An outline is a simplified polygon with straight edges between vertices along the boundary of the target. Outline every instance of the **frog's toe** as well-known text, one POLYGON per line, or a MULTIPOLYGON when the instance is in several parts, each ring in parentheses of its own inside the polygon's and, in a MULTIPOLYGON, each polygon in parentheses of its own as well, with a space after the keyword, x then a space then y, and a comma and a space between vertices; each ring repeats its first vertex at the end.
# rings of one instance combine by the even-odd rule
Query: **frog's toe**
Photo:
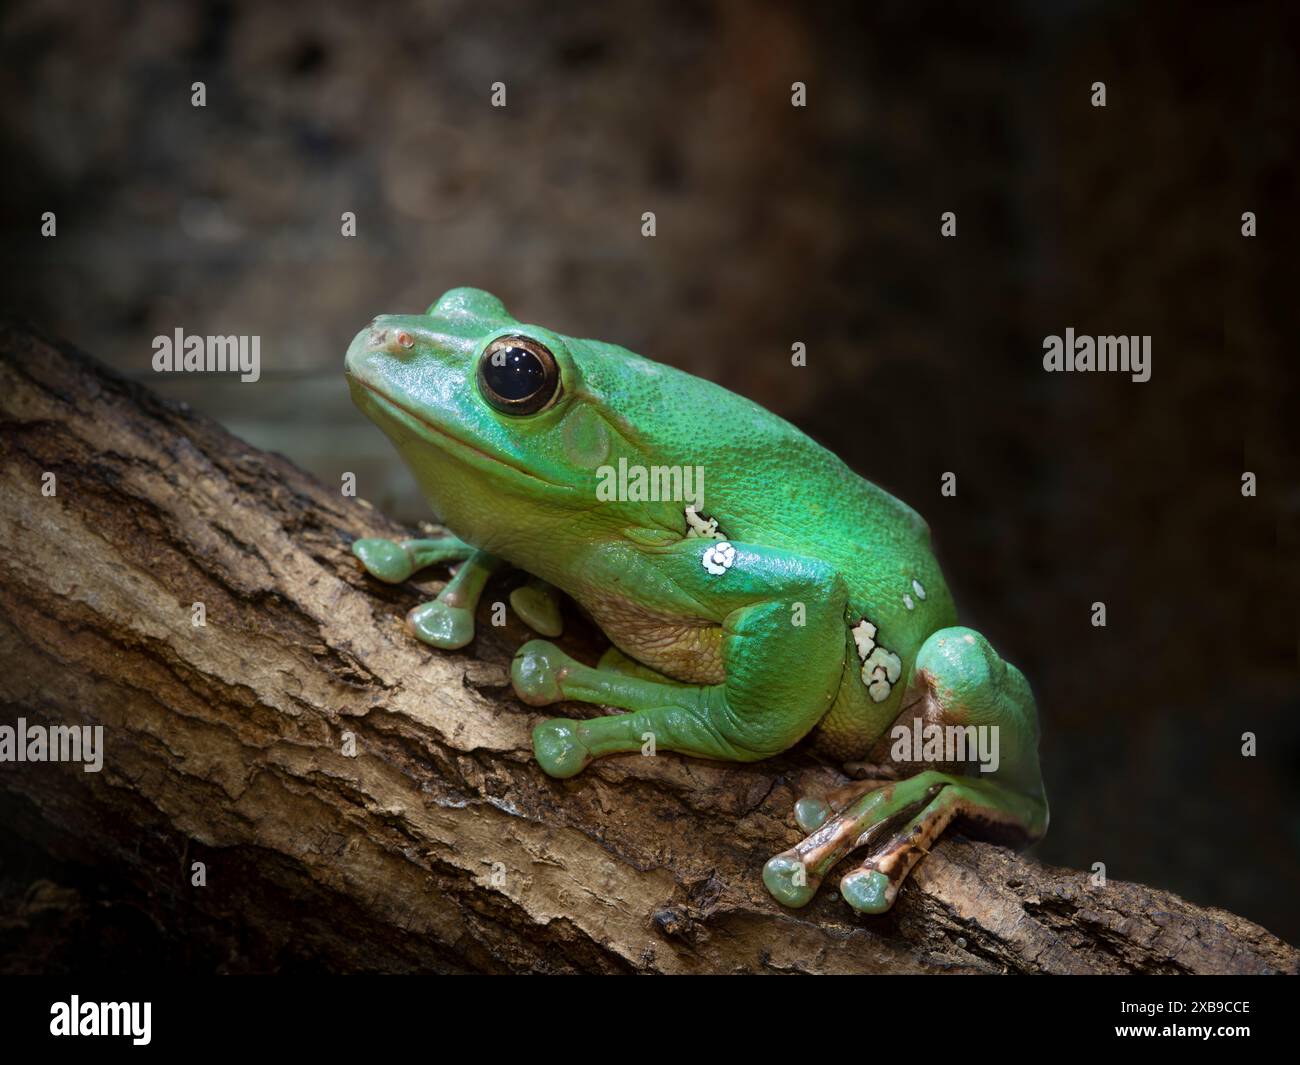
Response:
POLYGON ((536 759, 545 773, 556 778, 569 778, 580 772, 591 761, 591 754, 581 738, 579 722, 562 719, 550 719, 536 726, 533 732, 533 746, 536 759))
POLYGON ((523 621, 536 632, 546 637, 559 637, 563 631, 563 622, 557 595, 553 588, 543 582, 534 579, 510 592, 510 604, 523 621))
POLYGON ((801 796, 795 803, 794 811, 797 824, 805 833, 811 833, 822 827, 833 814, 839 813, 862 795, 882 786, 883 782, 877 779, 855 781, 833 790, 825 797, 810 795, 801 796))
POLYGON ((367 572, 386 583, 400 583, 408 579, 413 573, 415 568, 414 561, 402 545, 396 541, 379 538, 365 538, 356 540, 352 545, 352 552, 367 572))
POLYGON ((804 863, 794 851, 787 851, 774 857, 767 862, 763 871, 763 881, 775 900, 788 907, 795 908, 802 907, 810 901, 816 892, 818 883, 809 873, 804 863))
POLYGON ((858 869, 844 876, 840 883, 841 894, 851 907, 860 912, 870 914, 880 914, 890 910, 897 892, 897 886, 885 873, 872 869, 858 869))
POLYGON ((547 705, 563 699, 561 683, 572 660, 550 642, 542 640, 534 640, 526 643, 518 650, 512 663, 511 675, 514 688, 519 698, 530 705, 538 706, 547 705))
POLYGON ((825 799, 809 796, 805 796, 797 800, 794 810, 796 821, 801 830, 807 833, 812 833, 823 825, 831 815, 832 809, 825 799))
POLYGON ((623 653, 617 647, 611 646, 601 656, 597 665, 598 670, 660 683, 673 683, 670 678, 623 653))
POLYGON ((452 650, 464 647, 473 640, 475 629, 474 613, 466 609, 448 605, 445 601, 435 600, 415 606, 407 615, 406 623, 409 630, 421 641, 444 650, 452 650))

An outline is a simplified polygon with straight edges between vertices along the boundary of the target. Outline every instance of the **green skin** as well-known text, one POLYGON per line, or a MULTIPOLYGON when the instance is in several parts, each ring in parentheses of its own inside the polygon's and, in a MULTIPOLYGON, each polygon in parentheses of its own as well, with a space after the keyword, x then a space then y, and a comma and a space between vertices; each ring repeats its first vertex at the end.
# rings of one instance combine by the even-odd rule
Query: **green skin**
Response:
POLYGON ((921 518, 784 420, 716 385, 606 343, 571 338, 515 320, 495 297, 475 289, 453 289, 421 315, 379 316, 356 336, 345 365, 354 402, 389 436, 452 536, 413 541, 358 540, 352 550, 375 578, 399 583, 426 565, 464 560, 438 599, 414 608, 407 619, 414 635, 433 646, 457 649, 473 639, 475 606, 489 574, 506 563, 532 576, 510 599, 523 620, 544 636, 560 635, 559 588, 588 612, 614 644, 595 668, 580 664, 547 640, 532 640, 519 649, 511 668, 515 691, 530 706, 577 699, 626 711, 589 720, 549 719, 536 726, 532 742, 541 768, 552 777, 572 777, 598 757, 652 747, 712 759, 753 762, 785 751, 811 734, 820 750, 845 760, 870 759, 869 778, 826 798, 801 798, 794 814, 809 837, 766 863, 763 876, 774 897, 787 906, 805 905, 831 867, 852 850, 867 849, 867 860, 840 880, 843 897, 863 913, 887 911, 911 867, 953 817, 1025 842, 1043 835, 1048 819, 1037 758, 1038 724, 1028 684, 979 634, 960 626, 921 518), (487 402, 478 370, 489 343, 518 336, 549 349, 558 369, 557 398, 535 414, 503 413, 487 402), (998 770, 888 755, 890 726, 917 718, 940 724, 998 726, 998 770), (689 521, 683 500, 607 499, 598 492, 600 467, 618 468, 620 458, 633 467, 703 467, 707 485, 697 521, 689 521))

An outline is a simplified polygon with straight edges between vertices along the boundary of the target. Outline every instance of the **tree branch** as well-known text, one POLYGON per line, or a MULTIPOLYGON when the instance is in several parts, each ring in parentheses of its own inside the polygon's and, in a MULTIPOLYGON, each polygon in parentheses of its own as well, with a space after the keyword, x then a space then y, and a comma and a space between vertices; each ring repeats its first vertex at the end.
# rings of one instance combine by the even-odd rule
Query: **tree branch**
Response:
MULTIPOLYGON (((13 323, 0 326, 0 416, 3 420, 3 551, 0 555, 0 723, 104 725, 106 754, 99 774, 73 764, 3 763, 0 784, 12 826, 50 853, 108 865, 139 887, 143 903, 161 922, 192 910, 244 929, 250 965, 275 969, 290 955, 336 970, 667 972, 1298 972, 1300 955, 1249 921, 1142 886, 1115 882, 1092 890, 1084 873, 1046 867, 993 846, 947 837, 921 865, 888 916, 856 916, 828 883, 805 911, 784 911, 767 896, 759 875, 764 861, 799 838, 790 810, 800 786, 834 774, 802 753, 743 767, 667 756, 607 758, 567 783, 546 778, 531 759, 530 728, 538 716, 512 697, 507 668, 512 650, 529 635, 516 620, 499 630, 484 624, 471 653, 437 653, 406 636, 401 618, 437 581, 386 589, 359 572, 348 551, 353 537, 403 534, 362 501, 341 498, 283 460, 247 446, 210 422, 163 401, 84 356, 13 323), (207 887, 190 884, 193 861, 206 864, 207 887), (193 603, 205 604, 206 626, 192 625, 193 603), (56 495, 41 494, 43 473, 55 474, 56 495), (355 736, 356 757, 344 753, 345 734, 355 736)), ((580 627, 568 644, 589 658, 598 638, 580 627)))

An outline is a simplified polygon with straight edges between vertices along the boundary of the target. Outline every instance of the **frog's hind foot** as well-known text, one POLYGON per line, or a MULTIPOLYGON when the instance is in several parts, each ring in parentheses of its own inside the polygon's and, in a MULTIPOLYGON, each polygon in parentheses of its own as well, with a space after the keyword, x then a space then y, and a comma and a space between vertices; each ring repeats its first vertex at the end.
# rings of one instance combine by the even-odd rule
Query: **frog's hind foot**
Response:
POLYGON ((785 906, 798 907, 808 903, 829 871, 852 852, 866 849, 869 855, 859 867, 841 878, 840 893, 854 909, 874 915, 890 909, 906 876, 955 817, 973 822, 986 832, 1022 842, 1039 835, 1047 813, 1042 798, 1020 794, 1000 783, 928 770, 899 781, 860 781, 832 793, 826 800, 803 799, 796 806, 796 819, 809 835, 797 845, 769 860, 762 877, 771 894, 785 906))
POLYGON ((940 784, 926 805, 872 852, 858 868, 846 874, 840 881, 840 892, 850 906, 862 913, 881 914, 891 907, 905 878, 955 817, 976 822, 999 835, 1027 837, 1029 833, 1024 827, 1040 816, 1036 808, 1042 804, 1030 797, 1020 796, 997 784, 972 779, 968 782, 940 784))
POLYGON ((900 782, 860 781, 838 790, 824 800, 802 799, 796 805, 796 818, 808 836, 797 845, 769 860, 763 870, 764 882, 773 896, 785 906, 800 907, 811 901, 826 874, 849 853, 880 839, 890 827, 919 806, 928 793, 928 785, 918 784, 919 776, 900 782))
MULTIPOLYGON (((852 851, 867 850, 867 860, 841 879, 841 895, 859 912, 876 914, 890 909, 908 873, 955 817, 974 824, 984 834, 1027 841, 1040 837, 1047 828, 1048 816, 1037 759, 1037 718, 1030 689, 1017 669, 1001 660, 984 638, 972 630, 956 627, 935 632, 919 650, 914 667, 917 718, 899 723, 910 728, 941 726, 939 735, 971 739, 970 727, 988 729, 990 748, 981 755, 981 773, 952 773, 929 767, 898 781, 863 780, 822 804, 804 799, 796 815, 803 829, 814 828, 801 843, 768 861, 763 879, 776 899, 791 907, 805 904, 832 867, 852 851)), ((965 742, 946 761, 970 761, 965 742)))

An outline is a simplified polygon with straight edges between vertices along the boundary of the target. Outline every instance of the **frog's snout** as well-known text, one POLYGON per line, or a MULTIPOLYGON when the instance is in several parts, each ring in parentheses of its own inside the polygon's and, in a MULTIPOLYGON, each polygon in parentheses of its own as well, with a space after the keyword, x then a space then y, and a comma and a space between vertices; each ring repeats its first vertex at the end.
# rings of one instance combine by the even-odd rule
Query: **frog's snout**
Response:
POLYGON ((411 349, 415 343, 415 334, 408 329, 392 326, 387 323, 387 315, 374 318, 364 332, 364 347, 371 349, 382 349, 397 353, 411 349))
POLYGON ((402 357, 411 354, 416 344, 416 335, 410 327, 393 321, 391 316, 382 315, 377 317, 360 330, 351 343, 345 358, 345 368, 348 373, 357 376, 366 377, 380 371, 388 356, 402 357))

